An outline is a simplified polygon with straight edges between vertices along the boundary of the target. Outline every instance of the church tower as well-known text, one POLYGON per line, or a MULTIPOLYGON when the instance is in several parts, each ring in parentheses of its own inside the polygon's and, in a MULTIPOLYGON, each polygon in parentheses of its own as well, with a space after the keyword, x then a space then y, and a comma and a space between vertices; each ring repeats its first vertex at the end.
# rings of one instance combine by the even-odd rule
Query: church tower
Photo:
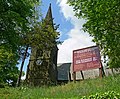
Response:
MULTIPOLYGON (((58 48, 56 44, 55 46, 52 46, 54 47, 50 50, 36 49, 38 48, 33 47, 31 53, 30 61, 28 66, 26 79, 27 83, 32 86, 40 86, 45 85, 56 84, 57 82, 57 58, 58 48)), ((54 31, 54 27, 52 14, 51 3, 47 12, 46 16, 44 20, 45 20, 46 23, 47 21, 47 26, 45 27, 47 27, 51 26, 53 29, 54 31)))

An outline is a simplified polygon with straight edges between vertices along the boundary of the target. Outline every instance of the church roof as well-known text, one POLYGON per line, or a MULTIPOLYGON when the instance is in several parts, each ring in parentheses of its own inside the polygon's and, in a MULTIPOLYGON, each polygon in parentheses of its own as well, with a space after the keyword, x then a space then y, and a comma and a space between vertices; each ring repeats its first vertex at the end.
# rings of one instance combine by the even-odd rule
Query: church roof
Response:
POLYGON ((52 14, 51 3, 50 4, 45 18, 46 22, 47 20, 48 25, 52 25, 53 27, 53 19, 52 14))

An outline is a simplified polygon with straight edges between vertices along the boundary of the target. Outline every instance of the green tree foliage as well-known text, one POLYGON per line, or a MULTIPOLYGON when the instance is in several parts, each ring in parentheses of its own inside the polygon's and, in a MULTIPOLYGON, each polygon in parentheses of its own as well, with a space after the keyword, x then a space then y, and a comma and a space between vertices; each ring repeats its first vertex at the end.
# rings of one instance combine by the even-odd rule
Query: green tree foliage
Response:
POLYGON ((5 82, 5 83, 9 81, 9 80, 16 81, 16 79, 18 75, 18 70, 16 66, 17 62, 20 57, 21 51, 21 47, 22 47, 26 44, 23 41, 26 34, 29 33, 31 26, 30 28, 31 23, 30 23, 33 18, 35 19, 35 7, 38 3, 38 0, 0 0, 0 82, 5 82))
POLYGON ((12 53, 11 49, 6 49, 2 46, 0 46, 0 83, 7 83, 8 85, 15 86, 15 82, 17 81, 18 74, 19 72, 17 67, 16 66, 16 62, 18 58, 16 57, 15 57, 14 53, 12 53))
POLYGON ((102 53, 105 57, 105 59, 107 55, 108 59, 108 65, 111 67, 120 67, 120 27, 119 29, 120 25, 120 8, 119 3, 120 5, 120 0, 70 0, 68 1, 71 6, 73 6, 75 14, 78 18, 83 18, 87 21, 86 22, 83 26, 83 29, 89 33, 90 35, 94 37, 93 41, 97 43, 96 44, 100 45, 101 51, 102 49, 102 53))
POLYGON ((34 9, 33 5, 35 0, 29 0, 31 1, 27 0, 1 0, 0 3, 0 15, 1 13, 0 18, 0 45, 5 45, 6 43, 6 47, 7 46, 14 51, 15 49, 16 51, 17 47, 19 47, 21 41, 20 40, 23 35, 25 35, 26 31, 28 31, 29 26, 30 22, 29 24, 29 18, 32 17, 33 17, 34 9))
MULTIPOLYGON (((59 32, 56 31, 52 26, 48 25, 46 21, 44 20, 41 22, 36 23, 34 27, 26 37, 27 38, 23 40, 27 43, 25 44, 29 45, 31 47, 36 47, 37 49, 41 49, 45 50, 46 49, 50 49, 54 47, 52 46, 56 46, 55 45, 60 43, 61 42, 57 41, 59 37, 59 32)), ((58 27, 58 25, 55 25, 56 30, 58 27)))

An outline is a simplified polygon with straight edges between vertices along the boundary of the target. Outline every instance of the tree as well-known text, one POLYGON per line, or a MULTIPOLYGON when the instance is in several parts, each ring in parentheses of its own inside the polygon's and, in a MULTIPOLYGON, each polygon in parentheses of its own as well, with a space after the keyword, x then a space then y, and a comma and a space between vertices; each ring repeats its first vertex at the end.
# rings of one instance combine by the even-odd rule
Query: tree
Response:
POLYGON ((92 37, 94 37, 93 41, 100 46, 102 54, 104 55, 105 61, 109 62, 107 64, 111 67, 120 67, 120 28, 119 30, 120 24, 120 5, 119 7, 120 1, 118 0, 68 0, 68 2, 70 5, 71 7, 72 5, 76 16, 79 18, 83 18, 87 21, 86 22, 83 26, 83 29, 89 33, 92 37), (107 55, 108 59, 106 57, 107 55))
POLYGON ((31 0, 31 2, 28 1, 30 0, 6 0, 8 1, 1 0, 0 3, 1 4, 0 7, 0 15, 1 13, 0 20, 0 33, 1 31, 0 38, 0 45, 5 45, 10 47, 13 51, 17 49, 21 43, 21 37, 25 35, 26 35, 26 31, 28 31, 30 23, 29 22, 29 18, 34 17, 33 12, 34 14, 34 7, 33 5, 35 1, 38 1, 36 0, 31 0))
POLYGON ((17 67, 16 66, 16 62, 18 58, 14 55, 10 49, 5 49, 4 46, 0 46, 0 83, 7 83, 8 85, 15 86, 16 83, 15 83, 17 80, 18 75, 19 71, 17 67))
POLYGON ((1 82, 3 81, 5 84, 12 76, 15 79, 14 81, 16 81, 17 76, 14 77, 13 75, 17 75, 18 77, 18 73, 20 72, 14 72, 18 70, 16 66, 17 62, 20 57, 21 53, 21 47, 22 49, 24 45, 25 47, 25 43, 23 42, 24 38, 25 37, 27 33, 29 33, 31 26, 31 19, 35 18, 35 5, 38 4, 38 0, 0 0, 0 74, 6 75, 6 71, 8 70, 7 75, 12 75, 8 77, 4 76, 0 77, 1 78, 1 82))
MULTIPOLYGON (((49 26, 45 20, 43 21, 36 23, 34 27, 31 31, 27 36, 25 40, 26 44, 30 46, 31 47, 37 47, 38 50, 39 48, 45 50, 45 49, 49 49, 53 47, 55 45, 61 42, 57 41, 57 40, 59 37, 59 32, 56 32, 55 28, 54 30, 53 27, 49 26)), ((56 29, 58 28, 57 25, 55 25, 56 29)))
POLYGON ((23 57, 22 63, 21 65, 20 72, 17 83, 17 86, 20 86, 20 82, 22 73, 22 69, 24 64, 25 58, 26 60, 27 52, 28 48, 34 49, 33 48, 44 50, 50 50, 48 51, 52 50, 53 47, 62 42, 58 41, 57 41, 59 34, 60 33, 55 31, 58 29, 59 25, 53 24, 53 20, 50 16, 50 20, 48 17, 48 19, 44 19, 37 21, 36 21, 39 16, 38 17, 38 13, 36 13, 36 17, 35 20, 31 20, 32 22, 31 27, 29 33, 28 33, 24 36, 23 43, 26 45, 25 50, 23 57))

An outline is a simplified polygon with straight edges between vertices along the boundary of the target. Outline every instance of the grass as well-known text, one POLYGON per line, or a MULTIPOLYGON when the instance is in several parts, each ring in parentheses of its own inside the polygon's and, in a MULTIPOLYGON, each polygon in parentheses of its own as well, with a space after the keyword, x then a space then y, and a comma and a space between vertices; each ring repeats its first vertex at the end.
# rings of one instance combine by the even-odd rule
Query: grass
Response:
POLYGON ((87 96, 98 93, 102 93, 101 94, 108 91, 114 91, 118 93, 120 93, 120 75, 118 75, 114 76, 104 77, 103 79, 99 78, 86 80, 82 81, 79 81, 75 83, 72 82, 64 85, 51 87, 47 87, 43 86, 45 87, 35 88, 31 87, 31 88, 26 87, 12 88, 1 88, 0 91, 0 99, 33 99, 50 98, 62 98, 60 99, 67 98, 78 98, 78 99, 82 97, 83 96, 87 96))

